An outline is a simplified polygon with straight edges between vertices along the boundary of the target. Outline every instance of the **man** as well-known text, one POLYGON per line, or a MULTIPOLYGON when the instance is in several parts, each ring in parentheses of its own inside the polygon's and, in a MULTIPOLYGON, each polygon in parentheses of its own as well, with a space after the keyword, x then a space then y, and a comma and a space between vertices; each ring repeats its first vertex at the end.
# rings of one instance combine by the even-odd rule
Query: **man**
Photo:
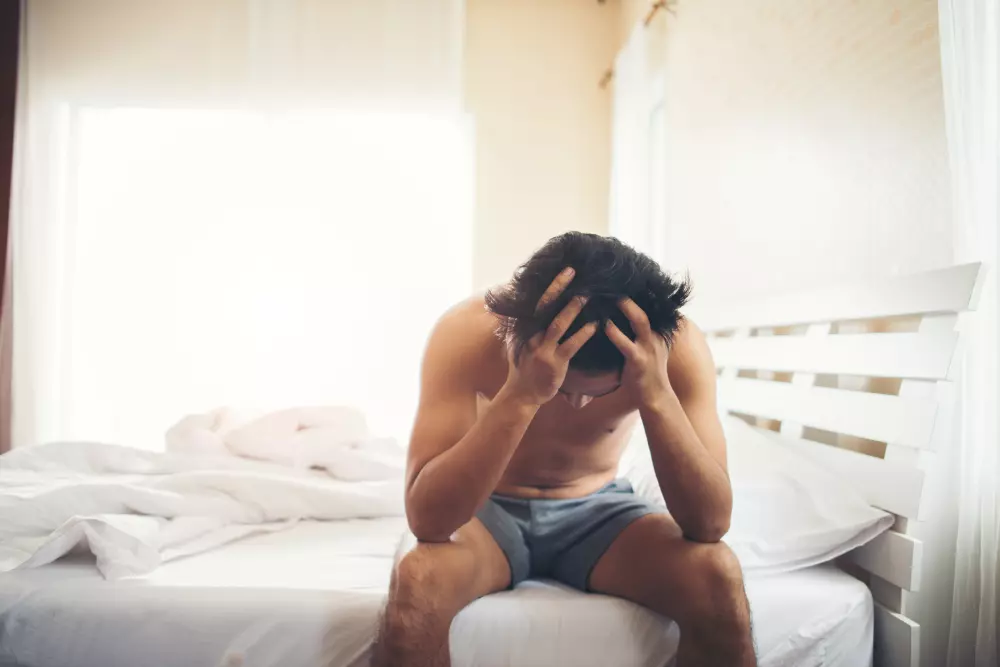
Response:
POLYGON ((677 621, 682 632, 677 667, 743 667, 756 665, 739 562, 720 540, 729 528, 732 503, 724 437, 716 412, 715 371, 703 334, 678 312, 689 296, 689 284, 673 282, 654 261, 612 238, 572 232, 553 239, 527 261, 505 287, 459 305, 443 316, 430 337, 424 360, 420 403, 410 445, 406 485, 407 518, 416 542, 397 562, 373 660, 376 667, 447 667, 449 626, 456 613, 476 598, 515 586, 530 577, 552 578, 583 591, 624 597, 677 621), (619 459, 637 419, 645 430, 656 475, 670 513, 634 495, 627 481, 614 479, 619 459))

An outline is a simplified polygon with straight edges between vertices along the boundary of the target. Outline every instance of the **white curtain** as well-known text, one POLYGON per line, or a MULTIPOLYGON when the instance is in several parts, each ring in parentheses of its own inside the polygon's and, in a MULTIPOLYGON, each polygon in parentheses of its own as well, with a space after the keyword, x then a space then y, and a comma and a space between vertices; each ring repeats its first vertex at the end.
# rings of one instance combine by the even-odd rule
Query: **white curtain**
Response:
POLYGON ((650 221, 649 192, 650 181, 649 176, 650 142, 649 122, 650 104, 648 99, 650 87, 647 53, 646 28, 636 23, 627 42, 618 55, 614 64, 612 115, 612 162, 609 201, 609 229, 611 234, 640 250, 649 251, 652 245, 652 226, 650 221))
POLYGON ((954 208, 956 262, 982 261, 987 269, 978 311, 963 322, 966 348, 960 382, 956 446, 958 477, 955 481, 958 497, 956 564, 947 664, 951 667, 996 667, 1000 662, 998 650, 1000 583, 1000 448, 998 441, 997 345, 998 273, 998 216, 1000 212, 1000 105, 1000 4, 995 0, 939 0, 941 53, 954 208))
POLYGON ((375 431, 403 436, 415 408, 420 353, 432 322, 450 305, 467 294, 471 284, 471 134, 461 110, 463 3, 458 0, 33 0, 25 3, 13 218, 14 304, 14 446, 58 439, 99 439, 152 448, 162 447, 164 429, 183 414, 225 405, 261 410, 311 404, 349 404, 364 408, 375 431))
MULTIPOLYGON (((669 228, 667 190, 668 185, 664 79, 661 71, 655 65, 662 55, 655 50, 656 41, 649 37, 649 28, 638 22, 615 60, 613 85, 612 160, 609 221, 609 232, 666 266, 670 255, 666 236, 669 228)), ((671 268, 680 268, 670 263, 671 268)))

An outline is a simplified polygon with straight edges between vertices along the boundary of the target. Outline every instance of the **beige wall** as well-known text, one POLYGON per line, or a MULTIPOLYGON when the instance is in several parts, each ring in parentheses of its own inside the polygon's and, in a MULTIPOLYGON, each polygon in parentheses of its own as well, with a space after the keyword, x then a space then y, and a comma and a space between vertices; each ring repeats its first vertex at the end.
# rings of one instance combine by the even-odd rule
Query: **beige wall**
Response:
MULTIPOLYGON (((937 9, 935 0, 678 0, 675 16, 661 12, 650 28, 649 62, 664 73, 667 158, 666 253, 670 268, 690 267, 697 294, 746 293, 776 289, 787 283, 821 284, 842 278, 921 270, 951 262, 950 198, 937 34, 937 9)), ((650 4, 645 0, 622 0, 621 41, 650 4)))
POLYGON ((466 65, 466 105, 475 118, 476 184, 474 282, 478 289, 505 280, 527 256, 550 237, 569 229, 606 232, 609 159, 610 95, 596 84, 616 51, 619 5, 614 2, 602 5, 593 0, 469 0, 467 6, 466 65))
MULTIPOLYGON (((675 16, 661 14, 649 29, 649 63, 664 72, 668 171, 665 255, 672 264, 689 266, 697 294, 743 294, 834 281, 842 278, 921 270, 953 262, 948 163, 937 28, 937 2, 929 0, 678 0, 675 16)), ((907 600, 907 614, 922 624, 922 665, 944 664, 952 597, 955 526, 954 499, 930 497, 931 516, 912 531, 925 543, 922 591, 907 600)), ((623 44, 636 21, 646 14, 649 0, 622 0, 619 39, 623 44)), ((932 481, 947 467, 942 462, 932 472, 932 481)))

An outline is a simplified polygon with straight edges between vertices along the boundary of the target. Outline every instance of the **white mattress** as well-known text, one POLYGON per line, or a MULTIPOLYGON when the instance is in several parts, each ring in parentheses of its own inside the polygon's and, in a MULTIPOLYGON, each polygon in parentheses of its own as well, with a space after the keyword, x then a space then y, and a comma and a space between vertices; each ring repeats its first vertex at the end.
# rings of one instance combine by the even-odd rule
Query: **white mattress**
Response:
MULTIPOLYGON (((99 667, 172 666, 339 667, 368 664, 368 650, 387 583, 394 550, 404 525, 401 518, 325 523, 307 522, 285 532, 252 537, 208 553, 168 563, 146 578, 112 582, 101 579, 89 558, 73 556, 43 568, 0 575, 0 664, 28 667, 94 666, 99 667)), ((601 596, 586 596, 553 584, 529 581, 516 590, 483 598, 463 611, 452 626, 451 643, 454 667, 629 665, 663 667, 675 651, 679 632, 673 623, 625 601, 601 596)), ((833 568, 821 567, 747 582, 761 667, 869 667, 871 656, 873 616, 870 593, 861 583, 833 568)))

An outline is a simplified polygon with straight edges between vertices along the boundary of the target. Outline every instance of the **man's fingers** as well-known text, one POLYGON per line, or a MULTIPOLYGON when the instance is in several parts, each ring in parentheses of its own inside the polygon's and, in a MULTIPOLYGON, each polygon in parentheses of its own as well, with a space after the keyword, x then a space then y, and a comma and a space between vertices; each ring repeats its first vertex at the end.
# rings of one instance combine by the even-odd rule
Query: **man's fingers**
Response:
POLYGON ((553 345, 558 343, 582 310, 587 300, 587 297, 575 297, 564 307, 552 322, 548 328, 545 338, 545 342, 553 345))
POLYGON ((590 322, 582 327, 559 346, 558 351, 565 359, 571 359, 594 334, 597 330, 598 326, 597 322, 590 322))
POLYGON ((645 312, 633 301, 629 298, 624 298, 619 303, 620 310, 625 314, 638 338, 646 338, 651 332, 649 320, 645 312))
POLYGON ((608 320, 605 328, 607 336, 611 341, 622 353, 626 358, 630 358, 637 347, 634 342, 627 337, 611 320, 608 320))
POLYGON ((536 313, 541 311, 549 304, 556 300, 559 296, 571 282, 575 274, 574 268, 566 267, 556 277, 540 298, 536 308, 536 313))

